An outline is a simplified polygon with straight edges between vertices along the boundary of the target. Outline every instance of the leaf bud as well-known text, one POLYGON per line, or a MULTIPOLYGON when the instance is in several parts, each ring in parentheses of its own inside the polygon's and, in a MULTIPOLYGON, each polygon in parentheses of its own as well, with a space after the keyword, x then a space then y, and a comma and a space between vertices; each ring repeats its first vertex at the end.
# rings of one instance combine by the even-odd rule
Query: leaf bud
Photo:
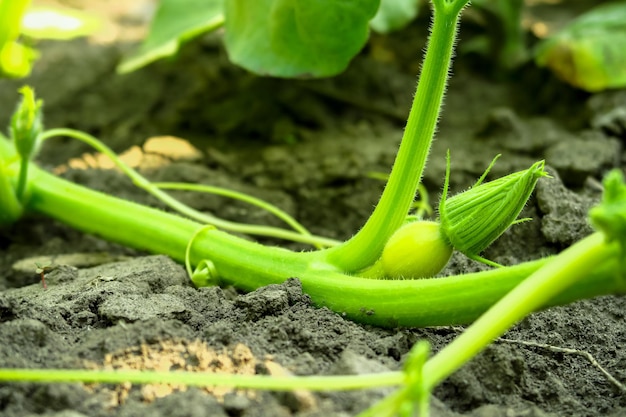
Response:
POLYGON ((26 85, 19 90, 23 97, 12 117, 10 125, 10 132, 16 148, 22 160, 28 160, 33 157, 37 149, 39 142, 39 138, 43 130, 42 113, 42 100, 35 100, 34 90, 26 85))
POLYGON ((442 233, 452 247, 472 258, 495 266, 499 266, 480 257, 479 254, 508 229, 512 225, 521 221, 516 219, 531 196, 539 177, 549 176, 544 169, 545 161, 538 161, 526 170, 513 173, 490 182, 482 183, 497 158, 495 158, 483 175, 472 188, 448 199, 447 194, 449 184, 450 166, 450 158, 448 153, 446 177, 439 209, 442 233))

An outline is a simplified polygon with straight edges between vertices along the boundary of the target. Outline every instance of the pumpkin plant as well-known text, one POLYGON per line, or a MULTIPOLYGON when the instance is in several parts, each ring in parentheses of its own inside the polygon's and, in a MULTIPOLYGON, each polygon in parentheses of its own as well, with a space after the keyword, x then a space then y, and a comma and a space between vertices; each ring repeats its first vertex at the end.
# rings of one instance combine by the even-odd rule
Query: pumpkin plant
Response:
POLYGON ((424 62, 404 134, 382 196, 365 225, 346 242, 333 242, 300 231, 279 233, 273 228, 234 224, 200 214, 170 197, 163 189, 178 186, 154 184, 118 161, 137 186, 147 190, 184 215, 172 214, 100 193, 58 178, 31 163, 41 141, 56 135, 74 136, 112 155, 112 151, 89 135, 68 129, 42 130, 42 104, 27 87, 11 122, 10 138, 0 138, 0 221, 11 224, 28 211, 48 215, 82 231, 133 247, 167 255, 196 267, 191 276, 195 285, 233 285, 245 291, 297 277, 315 304, 327 307, 355 321, 386 327, 473 324, 456 340, 429 359, 427 344, 417 343, 402 372, 344 377, 248 377, 178 373, 140 373, 68 370, 0 369, 0 379, 17 381, 172 382, 200 385, 224 385, 276 390, 309 389, 352 389, 396 384, 402 388, 363 415, 409 415, 415 406, 423 417, 428 413, 428 396, 433 388, 516 322, 534 310, 604 294, 619 293, 626 290, 624 256, 626 232, 626 186, 620 173, 615 171, 606 178, 604 201, 590 213, 593 222, 599 231, 553 257, 504 267, 484 259, 479 254, 509 227, 519 221, 518 216, 539 179, 546 176, 542 160, 526 169, 486 183, 488 169, 472 188, 460 194, 448 197, 449 162, 437 223, 406 219, 420 182, 437 123, 448 78, 460 14, 469 0, 433 0, 434 18, 424 62), (453 248, 495 267, 490 271, 439 278, 432 278, 445 266, 453 248), (273 235, 311 243, 323 248, 303 253, 264 245, 232 235, 228 230, 273 235))

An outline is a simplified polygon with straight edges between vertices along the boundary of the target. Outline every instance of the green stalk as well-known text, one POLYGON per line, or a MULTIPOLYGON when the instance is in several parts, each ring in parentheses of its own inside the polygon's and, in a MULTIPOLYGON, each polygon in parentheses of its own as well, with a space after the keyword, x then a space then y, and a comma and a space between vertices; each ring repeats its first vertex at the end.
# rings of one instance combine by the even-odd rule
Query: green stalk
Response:
POLYGON ((248 389, 282 391, 293 391, 299 389, 318 391, 345 390, 354 390, 398 385, 402 384, 404 377, 402 372, 389 372, 367 375, 333 376, 276 376, 254 375, 219 374, 178 371, 171 372, 139 371, 76 370, 68 369, 0 369, 0 381, 8 381, 62 383, 78 382, 93 383, 121 383, 128 382, 136 384, 171 384, 202 387, 213 386, 228 386, 240 389, 248 389))
POLYGON ((434 0, 433 24, 421 73, 405 130, 397 156, 384 191, 373 213, 360 231, 348 241, 343 244, 327 250, 327 259, 332 263, 341 267, 346 271, 356 271, 371 265, 379 258, 385 244, 389 238, 403 223, 412 203, 420 183, 439 115, 449 74, 460 12, 469 0, 458 0, 450 5, 441 0, 434 0))
MULTIPOLYGON (((385 327, 449 325, 471 322, 547 261, 546 259, 485 272, 443 278, 416 280, 372 280, 341 274, 333 265, 322 262, 310 253, 298 253, 275 247, 267 247, 229 234, 219 230, 207 230, 195 239, 191 253, 191 263, 195 265, 207 259, 213 263, 223 284, 232 284, 244 290, 252 290, 265 285, 281 283, 291 277, 299 278, 305 291, 317 306, 325 306, 353 320, 385 327)), ((28 208, 57 219, 75 228, 126 245, 156 253, 166 254, 183 263, 188 242, 203 225, 179 216, 109 196, 68 182, 31 165, 28 208)), ((613 279, 618 267, 616 251, 609 261, 597 265, 588 271, 586 277, 554 300, 554 304, 568 303, 577 299, 623 291, 620 282, 613 279)))

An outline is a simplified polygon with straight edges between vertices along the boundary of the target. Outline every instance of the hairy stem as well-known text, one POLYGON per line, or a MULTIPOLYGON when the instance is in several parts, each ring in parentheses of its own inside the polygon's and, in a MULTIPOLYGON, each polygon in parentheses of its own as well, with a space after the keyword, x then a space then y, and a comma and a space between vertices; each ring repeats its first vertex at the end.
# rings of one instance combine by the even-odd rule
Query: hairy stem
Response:
POLYGON ((327 260, 347 271, 356 271, 371 265, 378 259, 387 240, 403 223, 417 191, 426 162, 442 103, 450 68, 460 11, 468 1, 460 0, 452 7, 441 1, 434 1, 434 20, 420 77, 401 144, 385 189, 373 213, 360 231, 344 244, 327 250, 327 260))

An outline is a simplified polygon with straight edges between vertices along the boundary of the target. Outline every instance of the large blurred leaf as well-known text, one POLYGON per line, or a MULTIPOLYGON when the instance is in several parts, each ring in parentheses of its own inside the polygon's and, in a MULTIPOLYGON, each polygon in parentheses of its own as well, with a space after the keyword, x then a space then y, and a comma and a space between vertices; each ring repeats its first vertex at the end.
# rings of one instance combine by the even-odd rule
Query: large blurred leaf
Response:
POLYGON ((536 51, 536 63, 540 66, 547 66, 559 77, 574 86, 592 92, 613 88, 626 86, 626 2, 620 1, 599 6, 576 19, 563 30, 540 44, 536 51))
POLYGON ((155 16, 152 22, 148 36, 137 52, 122 62, 117 69, 120 73, 131 72, 161 58, 173 55, 178 51, 181 43, 202 33, 216 29, 223 24, 223 0, 161 0, 155 16))
POLYGON ((380 6, 374 18, 370 21, 370 25, 376 32, 383 33, 387 33, 401 29, 417 17, 421 0, 380 0, 380 6))
POLYGON ((379 0, 225 0, 225 25, 226 31, 225 42, 231 61, 255 73, 283 77, 321 77, 334 75, 344 70, 352 58, 364 45, 368 37, 368 24, 378 9, 379 0))

